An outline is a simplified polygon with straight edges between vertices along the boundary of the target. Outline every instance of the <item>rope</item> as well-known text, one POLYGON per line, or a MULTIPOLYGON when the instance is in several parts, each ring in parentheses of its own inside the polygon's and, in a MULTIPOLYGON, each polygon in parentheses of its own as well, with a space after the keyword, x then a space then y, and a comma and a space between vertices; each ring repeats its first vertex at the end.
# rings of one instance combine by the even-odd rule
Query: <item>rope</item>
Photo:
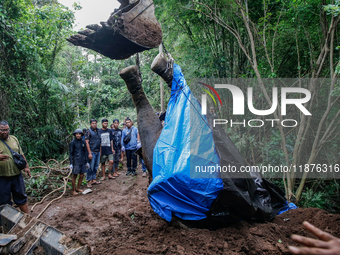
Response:
POLYGON ((67 177, 63 177, 64 184, 65 185, 53 191, 47 195, 39 202, 34 205, 31 209, 32 212, 34 208, 37 204, 38 204, 42 203, 47 196, 62 188, 64 188, 64 190, 62 194, 57 198, 54 199, 49 202, 36 218, 40 218, 41 216, 53 202, 58 200, 65 194, 67 186, 69 176, 70 176, 72 172, 71 169, 67 177))
MULTIPOLYGON (((44 196, 42 200, 34 204, 31 209, 31 211, 32 213, 36 205, 38 205, 44 202, 44 201, 47 197, 55 192, 64 188, 64 190, 62 194, 57 198, 54 199, 49 202, 36 218, 39 218, 54 201, 58 200, 65 194, 67 186, 68 180, 72 172, 69 168, 68 170, 69 172, 67 176, 63 178, 64 185, 54 190, 45 196, 44 196)), ((69 158, 65 158, 62 162, 58 162, 57 160, 53 159, 48 160, 46 164, 42 162, 45 166, 41 166, 33 167, 30 169, 37 168, 41 168, 49 170, 47 175, 47 179, 48 179, 52 170, 56 171, 65 172, 62 170, 66 168, 60 168, 60 166, 69 158), (54 162, 57 164, 57 168, 53 168, 49 166, 50 162, 54 162)))

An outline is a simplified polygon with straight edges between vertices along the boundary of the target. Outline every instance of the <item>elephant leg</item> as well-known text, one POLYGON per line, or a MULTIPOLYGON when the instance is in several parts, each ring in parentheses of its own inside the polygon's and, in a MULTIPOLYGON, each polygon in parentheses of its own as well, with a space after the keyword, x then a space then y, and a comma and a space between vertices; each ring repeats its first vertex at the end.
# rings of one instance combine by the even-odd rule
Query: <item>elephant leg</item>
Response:
POLYGON ((160 135, 162 129, 162 125, 160 121, 152 107, 149 102, 143 90, 142 85, 137 66, 130 66, 121 70, 119 74, 126 84, 128 89, 132 96, 133 101, 137 110, 138 129, 141 141, 143 157, 146 166, 149 171, 151 177, 152 175, 153 150, 160 135))
POLYGON ((173 77, 173 66, 172 59, 168 60, 166 58, 163 53, 159 53, 153 61, 151 65, 151 70, 157 74, 168 84, 169 88, 171 88, 173 77))

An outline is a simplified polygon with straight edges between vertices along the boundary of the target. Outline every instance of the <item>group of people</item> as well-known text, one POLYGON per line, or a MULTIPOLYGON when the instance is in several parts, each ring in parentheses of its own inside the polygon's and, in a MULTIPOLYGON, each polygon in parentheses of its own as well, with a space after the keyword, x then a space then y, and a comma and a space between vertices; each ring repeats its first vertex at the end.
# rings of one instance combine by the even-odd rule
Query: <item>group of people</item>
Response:
MULTIPOLYGON (((136 152, 141 146, 138 130, 134 125, 132 121, 128 116, 123 124, 123 129, 118 128, 120 123, 118 119, 114 119, 112 123, 108 129, 108 120, 103 118, 101 122, 102 126, 99 130, 97 126, 97 119, 90 119, 90 129, 78 129, 73 133, 75 137, 73 141, 70 144, 70 168, 73 174, 72 180, 73 194, 75 195, 79 192, 83 192, 80 188, 85 173, 86 173, 87 187, 90 188, 95 184, 99 184, 106 179, 106 162, 109 161, 108 179, 114 179, 122 174, 118 172, 118 167, 119 161, 123 161, 124 153, 126 156, 127 164, 127 170, 126 175, 137 175, 136 169, 137 167, 137 157, 136 152), (96 180, 99 163, 101 165, 102 175, 102 179, 96 180), (75 181, 79 177, 77 185, 75 181)), ((143 177, 147 175, 146 171, 147 169, 142 159, 139 160, 142 165, 143 177)))

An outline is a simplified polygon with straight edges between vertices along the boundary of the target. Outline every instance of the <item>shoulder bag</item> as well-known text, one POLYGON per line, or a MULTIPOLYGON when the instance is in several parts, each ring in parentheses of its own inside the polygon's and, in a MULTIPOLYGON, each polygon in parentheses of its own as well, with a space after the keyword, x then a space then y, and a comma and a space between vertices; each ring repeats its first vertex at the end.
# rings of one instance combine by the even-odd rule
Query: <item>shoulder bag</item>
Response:
POLYGON ((14 162, 19 169, 20 170, 26 169, 25 168, 27 164, 27 163, 23 155, 18 153, 13 150, 2 140, 1 140, 8 148, 10 151, 12 155, 12 157, 14 161, 14 162))
POLYGON ((125 136, 123 140, 124 144, 128 144, 130 142, 131 138, 131 133, 133 130, 132 128, 131 131, 125 136))

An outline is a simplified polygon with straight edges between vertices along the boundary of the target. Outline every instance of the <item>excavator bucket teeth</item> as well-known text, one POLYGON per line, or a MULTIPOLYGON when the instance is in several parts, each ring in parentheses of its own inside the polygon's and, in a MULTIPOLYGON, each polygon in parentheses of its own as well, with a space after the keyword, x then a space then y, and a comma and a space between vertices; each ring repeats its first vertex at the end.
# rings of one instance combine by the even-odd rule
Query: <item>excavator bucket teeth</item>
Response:
POLYGON ((120 8, 111 14, 107 22, 100 22, 101 25, 94 24, 88 25, 86 30, 80 31, 66 40, 77 46, 81 46, 95 51, 112 59, 120 60, 125 59, 138 52, 158 47, 162 41, 162 32, 161 27, 154 14, 155 7, 152 0, 118 0, 121 4, 120 8))

